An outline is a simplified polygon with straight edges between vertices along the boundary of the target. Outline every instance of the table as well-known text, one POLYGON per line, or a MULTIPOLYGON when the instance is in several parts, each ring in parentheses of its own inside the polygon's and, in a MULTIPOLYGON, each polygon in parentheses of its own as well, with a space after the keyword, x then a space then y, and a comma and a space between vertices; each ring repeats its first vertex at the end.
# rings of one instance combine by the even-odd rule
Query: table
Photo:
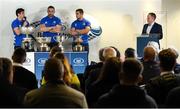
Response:
MULTIPOLYGON (((45 62, 49 57, 49 52, 27 52, 27 55, 26 62, 22 65, 26 68, 34 73, 35 73, 36 77, 38 81, 39 83, 42 77, 42 71, 44 67, 45 62)), ((85 68, 88 64, 88 53, 86 52, 64 52, 65 56, 68 58, 69 62, 71 65, 73 69, 76 74, 83 73, 84 73, 85 68)))

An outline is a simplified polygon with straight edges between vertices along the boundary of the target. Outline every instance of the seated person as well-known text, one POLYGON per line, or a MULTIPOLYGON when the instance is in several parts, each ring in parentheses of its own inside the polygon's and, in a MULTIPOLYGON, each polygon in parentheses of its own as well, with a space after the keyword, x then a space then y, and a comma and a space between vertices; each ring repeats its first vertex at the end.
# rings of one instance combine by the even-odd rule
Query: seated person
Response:
POLYGON ((122 72, 119 72, 119 84, 115 86, 107 93, 101 96, 98 101, 96 107, 107 108, 156 108, 157 106, 154 100, 149 96, 145 93, 145 91, 138 86, 138 82, 142 79, 142 75, 143 67, 141 63, 135 59, 131 58, 127 58, 123 64, 122 67, 122 72))
POLYGON ((87 108, 87 105, 85 96, 80 92, 76 90, 71 88, 65 84, 63 80, 64 74, 64 67, 63 63, 59 60, 55 58, 50 58, 45 62, 44 71, 44 75, 45 81, 47 81, 48 82, 41 87, 42 88, 36 89, 35 89, 27 93, 24 99, 24 106, 27 107, 47 107, 65 108, 87 108))
POLYGON ((38 85, 36 77, 34 73, 28 70, 21 65, 26 61, 26 51, 22 48, 16 48, 12 56, 13 64, 13 69, 14 75, 13 80, 13 84, 19 87, 25 88, 29 90, 35 89, 38 88, 38 85))
POLYGON ((160 76, 155 77, 151 79, 147 83, 145 87, 145 90, 146 88, 148 94, 155 99, 159 107, 163 107, 167 96, 169 91, 175 87, 179 86, 180 84, 180 77, 174 74, 174 67, 176 63, 176 56, 174 52, 170 49, 165 49, 161 51, 160 52, 158 56, 159 56, 160 63, 160 67, 161 71, 160 76))
POLYGON ((144 50, 144 56, 142 62, 142 63, 144 67, 143 74, 142 72, 143 79, 141 83, 139 84, 145 84, 152 78, 160 75, 160 68, 159 63, 155 61, 156 53, 154 49, 155 48, 153 48, 149 46, 150 47, 145 47, 144 50))

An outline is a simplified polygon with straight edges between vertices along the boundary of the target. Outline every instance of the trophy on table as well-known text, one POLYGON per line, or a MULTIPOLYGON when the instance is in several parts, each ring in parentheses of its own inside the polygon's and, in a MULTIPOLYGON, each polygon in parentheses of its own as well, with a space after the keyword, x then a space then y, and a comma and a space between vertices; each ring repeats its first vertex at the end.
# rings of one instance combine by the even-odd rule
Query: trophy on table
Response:
POLYGON ((48 45, 51 41, 51 37, 36 37, 37 42, 41 43, 40 44, 40 51, 42 52, 46 52, 50 51, 50 47, 48 45))
POLYGON ((25 36, 27 37, 23 38, 22 45, 21 44, 22 48, 23 48, 27 51, 33 51, 34 47, 33 48, 33 43, 32 38, 31 38, 28 36, 34 32, 34 27, 31 26, 27 27, 24 26, 20 28, 21 33, 27 35, 25 36))
POLYGON ((81 45, 82 41, 81 36, 79 33, 76 37, 75 35, 75 42, 74 40, 75 46, 73 47, 73 51, 76 52, 80 52, 84 51, 84 47, 81 45))
POLYGON ((57 42, 58 42, 58 46, 61 48, 62 52, 64 52, 63 41, 64 43, 65 35, 64 37, 61 33, 57 33, 59 34, 55 37, 54 37, 57 42))

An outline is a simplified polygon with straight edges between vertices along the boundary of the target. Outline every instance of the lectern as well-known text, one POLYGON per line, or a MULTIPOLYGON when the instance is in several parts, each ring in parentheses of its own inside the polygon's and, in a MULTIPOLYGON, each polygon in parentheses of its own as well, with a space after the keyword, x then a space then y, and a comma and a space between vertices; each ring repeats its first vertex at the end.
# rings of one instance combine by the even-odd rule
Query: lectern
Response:
POLYGON ((153 34, 149 35, 142 35, 138 37, 137 38, 137 51, 138 57, 143 57, 143 51, 147 44, 151 41, 157 42, 159 45, 159 39, 157 34, 153 34))

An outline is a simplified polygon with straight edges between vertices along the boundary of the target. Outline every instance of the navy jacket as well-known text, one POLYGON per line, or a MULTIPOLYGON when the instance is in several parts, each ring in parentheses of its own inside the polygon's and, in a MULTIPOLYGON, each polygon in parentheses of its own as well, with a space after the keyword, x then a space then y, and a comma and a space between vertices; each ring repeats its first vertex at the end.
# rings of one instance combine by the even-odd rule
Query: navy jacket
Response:
MULTIPOLYGON (((157 38, 162 39, 163 38, 163 34, 162 27, 161 25, 155 22, 151 30, 150 29, 150 34, 159 34, 159 37, 157 38)), ((142 34, 146 34, 146 29, 147 31, 148 24, 145 24, 143 28, 142 34)))

